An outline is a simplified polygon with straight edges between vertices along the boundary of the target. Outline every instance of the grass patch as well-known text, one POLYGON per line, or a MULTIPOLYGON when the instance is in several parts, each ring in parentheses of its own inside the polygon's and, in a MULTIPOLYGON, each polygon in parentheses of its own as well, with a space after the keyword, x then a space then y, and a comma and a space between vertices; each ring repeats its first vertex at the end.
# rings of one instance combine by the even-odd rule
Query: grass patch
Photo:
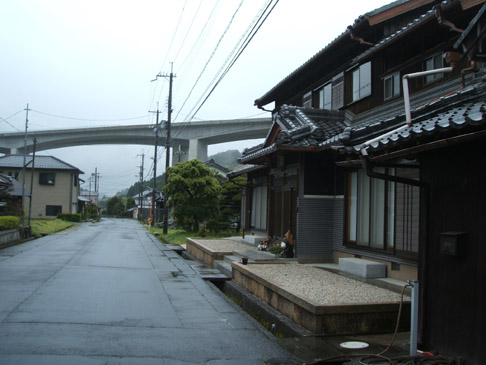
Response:
POLYGON ((49 219, 34 219, 36 220, 31 220, 31 224, 32 234, 37 237, 41 236, 55 233, 63 230, 72 226, 73 226, 73 223, 61 220, 62 219, 47 220, 49 219))
POLYGON ((203 236, 196 232, 188 232, 184 230, 180 229, 175 229, 169 228, 166 235, 163 234, 163 229, 155 227, 148 227, 148 230, 153 234, 157 236, 162 242, 178 245, 186 243, 186 238, 193 238, 214 239, 230 237, 239 235, 240 234, 234 231, 229 231, 221 232, 216 234, 208 233, 203 236))

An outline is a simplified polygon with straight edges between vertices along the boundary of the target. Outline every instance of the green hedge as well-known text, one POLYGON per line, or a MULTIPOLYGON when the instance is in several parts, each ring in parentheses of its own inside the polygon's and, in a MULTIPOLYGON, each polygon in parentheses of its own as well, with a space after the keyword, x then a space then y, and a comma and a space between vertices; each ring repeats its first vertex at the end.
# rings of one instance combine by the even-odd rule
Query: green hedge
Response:
POLYGON ((77 214, 65 213, 61 213, 57 215, 57 219, 58 218, 65 221, 74 222, 81 222, 81 214, 75 213, 77 214))
POLYGON ((20 224, 20 218, 15 216, 1 216, 0 219, 0 231, 18 228, 20 224))

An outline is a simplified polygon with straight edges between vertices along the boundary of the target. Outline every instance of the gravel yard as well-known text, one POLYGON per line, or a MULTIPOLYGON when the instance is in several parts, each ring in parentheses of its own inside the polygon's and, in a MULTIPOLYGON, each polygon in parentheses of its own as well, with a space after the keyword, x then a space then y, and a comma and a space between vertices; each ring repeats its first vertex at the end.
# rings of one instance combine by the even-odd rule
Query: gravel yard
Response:
MULTIPOLYGON (((342 305, 365 304, 399 303, 400 295, 392 291, 346 277, 308 265, 293 263, 272 264, 266 263, 264 264, 250 264, 246 266, 248 270, 267 281, 271 282, 287 291, 312 302, 317 305, 342 305)), ((215 252, 231 252, 237 250, 246 250, 253 249, 259 251, 255 247, 229 239, 198 239, 197 243, 215 252)), ((404 300, 409 301, 409 297, 405 295, 404 300)))
MULTIPOLYGON (((400 301, 400 295, 389 290, 384 289, 320 269, 310 266, 294 263, 287 264, 248 264, 247 269, 253 273, 266 280, 275 284, 291 293, 310 300, 314 303, 320 305, 341 305, 364 304, 397 303, 400 301)), ((410 301, 409 297, 405 296, 403 300, 410 301)))

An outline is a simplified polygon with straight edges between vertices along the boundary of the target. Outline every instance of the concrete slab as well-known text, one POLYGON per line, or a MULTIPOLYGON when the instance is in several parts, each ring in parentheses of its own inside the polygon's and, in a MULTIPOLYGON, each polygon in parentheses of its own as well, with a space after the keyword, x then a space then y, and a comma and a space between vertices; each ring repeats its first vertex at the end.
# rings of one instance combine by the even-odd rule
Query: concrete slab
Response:
POLYGON ((339 270, 349 274, 368 279, 375 278, 386 278, 386 266, 385 264, 374 261, 357 258, 339 258, 339 270))

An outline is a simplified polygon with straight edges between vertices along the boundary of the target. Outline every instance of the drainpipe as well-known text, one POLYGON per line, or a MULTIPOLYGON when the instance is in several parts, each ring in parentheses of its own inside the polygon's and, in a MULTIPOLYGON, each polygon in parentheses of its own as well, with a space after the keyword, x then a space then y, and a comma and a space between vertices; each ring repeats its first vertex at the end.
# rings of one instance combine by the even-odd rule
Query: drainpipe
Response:
POLYGON ((407 74, 402 77, 403 87, 404 99, 406 119, 407 127, 411 127, 412 124, 411 119, 411 113, 410 104, 409 89, 408 80, 414 78, 422 77, 436 74, 441 73, 447 73, 452 72, 455 68, 455 63, 450 67, 448 67, 420 72, 415 73, 407 74))
MULTIPOLYGON (((409 74, 402 76, 403 83, 404 105, 406 117, 406 124, 384 134, 363 143, 360 148, 362 165, 368 176, 373 178, 420 187, 422 204, 421 213, 421 224, 422 228, 419 239, 422 243, 422 247, 419 251, 419 267, 421 267, 419 274, 419 280, 414 282, 410 285, 413 289, 413 299, 411 325, 410 354, 416 354, 418 335, 419 301, 420 296, 424 304, 426 294, 422 285, 419 290, 419 281, 421 281, 425 282, 427 274, 425 267, 427 260, 428 254, 427 243, 428 237, 429 191, 429 184, 424 182, 406 178, 373 171, 373 167, 370 162, 367 148, 372 144, 395 133, 398 133, 412 126, 408 79, 427 76, 433 74, 451 72, 454 70, 456 62, 452 61, 450 67, 409 74)), ((447 54, 447 58, 451 59, 451 54, 447 54)), ((426 333, 423 327, 422 332, 426 333)), ((424 328, 427 324, 423 323, 424 328)), ((457 56, 454 53, 452 57, 457 56)))

